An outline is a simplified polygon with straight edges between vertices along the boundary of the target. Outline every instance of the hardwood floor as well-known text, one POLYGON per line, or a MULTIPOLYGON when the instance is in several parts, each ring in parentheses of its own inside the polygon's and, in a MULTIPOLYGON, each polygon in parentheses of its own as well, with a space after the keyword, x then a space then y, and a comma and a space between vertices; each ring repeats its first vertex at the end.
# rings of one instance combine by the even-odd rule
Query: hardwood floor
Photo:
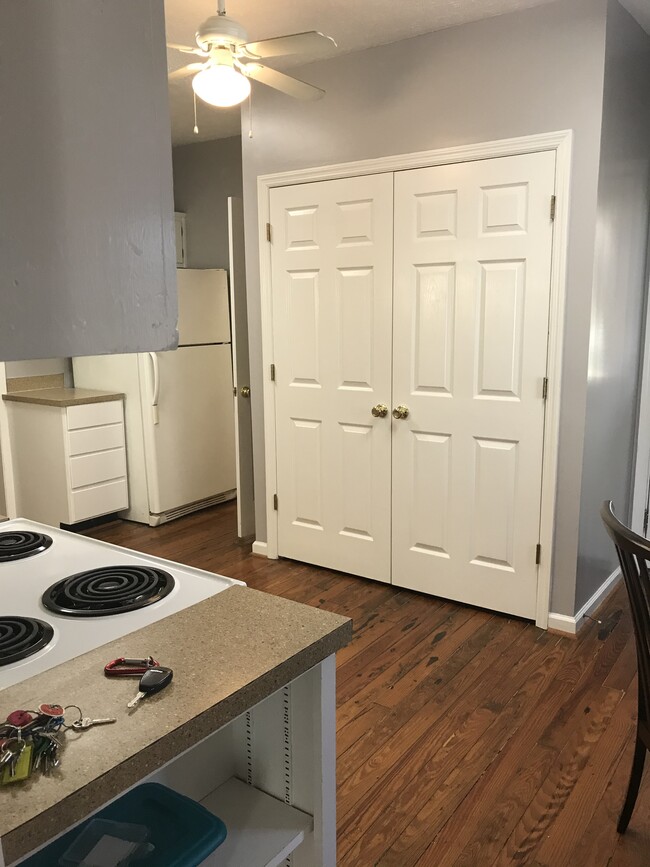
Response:
POLYGON ((303 564, 255 557, 235 541, 235 505, 227 504, 155 529, 121 521, 88 532, 98 538, 242 579, 252 587, 352 617, 355 625, 354 640, 338 656, 338 865, 439 867, 526 864, 536 867, 647 867, 650 863, 650 769, 646 774, 627 835, 617 835, 616 822, 626 789, 631 762, 636 711, 636 663, 631 621, 623 587, 619 587, 600 614, 602 626, 590 621, 577 641, 543 632, 531 624, 303 564))

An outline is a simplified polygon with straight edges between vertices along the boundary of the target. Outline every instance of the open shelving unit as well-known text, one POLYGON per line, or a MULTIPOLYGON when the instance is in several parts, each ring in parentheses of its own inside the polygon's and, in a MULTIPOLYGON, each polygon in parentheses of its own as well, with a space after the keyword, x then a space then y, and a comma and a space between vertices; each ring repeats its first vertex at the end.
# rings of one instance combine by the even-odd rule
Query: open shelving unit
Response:
POLYGON ((222 819, 228 830, 228 836, 222 845, 203 862, 204 867, 277 867, 301 844, 313 826, 313 817, 233 777, 201 801, 203 806, 222 819))

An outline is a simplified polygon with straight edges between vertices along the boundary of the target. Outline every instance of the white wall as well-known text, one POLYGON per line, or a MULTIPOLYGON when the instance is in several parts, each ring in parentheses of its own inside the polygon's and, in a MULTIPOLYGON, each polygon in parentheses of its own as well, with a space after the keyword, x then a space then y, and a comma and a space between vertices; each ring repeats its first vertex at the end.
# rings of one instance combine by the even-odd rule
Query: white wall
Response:
POLYGON ((8 421, 6 411, 7 404, 1 401, 1 394, 6 391, 6 380, 21 377, 31 377, 58 374, 64 374, 64 385, 72 386, 72 366, 70 357, 22 361, 0 362, 0 515, 7 515, 14 500, 13 491, 5 491, 5 484, 11 484, 12 474, 8 468, 6 482, 3 470, 3 448, 4 458, 9 463, 11 454, 8 421))
POLYGON ((2 458, 2 445, 0 442, 0 515, 6 516, 7 514, 4 481, 2 458))
POLYGON ((72 367, 70 358, 55 358, 53 359, 46 359, 19 361, 12 361, 6 362, 5 367, 6 375, 7 379, 22 377, 30 377, 57 374, 63 374, 65 385, 72 385, 72 367))
POLYGON ((298 75, 326 89, 328 95, 320 102, 305 104, 257 87, 254 98, 255 136, 243 141, 243 152, 252 383, 257 522, 258 539, 265 539, 264 457, 256 177, 265 173, 570 128, 574 130, 565 353, 554 571, 557 577, 553 591, 552 610, 573 615, 584 422, 604 58, 606 0, 559 0, 559 2, 462 26, 310 65, 298 71, 298 75))
POLYGON ((241 136, 227 138, 175 147, 172 152, 175 210, 185 212, 187 216, 187 266, 194 268, 229 268, 227 200, 229 196, 242 198, 242 167, 241 136))
POLYGON ((590 345, 577 582, 575 608, 579 609, 617 566, 615 551, 603 528, 598 512, 604 499, 613 499, 620 520, 628 522, 631 516, 632 488, 642 336, 646 290, 646 265, 650 195, 650 38, 616 0, 610 0, 608 9, 602 131, 590 345))

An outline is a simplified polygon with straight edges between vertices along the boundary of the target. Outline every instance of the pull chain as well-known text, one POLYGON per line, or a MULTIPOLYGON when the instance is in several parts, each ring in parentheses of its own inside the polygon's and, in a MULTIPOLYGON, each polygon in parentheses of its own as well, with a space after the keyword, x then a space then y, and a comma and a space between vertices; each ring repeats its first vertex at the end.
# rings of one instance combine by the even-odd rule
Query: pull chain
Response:
POLYGON ((249 130, 248 135, 249 139, 253 139, 253 132, 252 109, 252 90, 248 96, 248 102, 249 130))
POLYGON ((199 131, 197 119, 197 103, 196 94, 193 90, 193 96, 194 118, 194 126, 193 130, 194 134, 198 135, 199 131))

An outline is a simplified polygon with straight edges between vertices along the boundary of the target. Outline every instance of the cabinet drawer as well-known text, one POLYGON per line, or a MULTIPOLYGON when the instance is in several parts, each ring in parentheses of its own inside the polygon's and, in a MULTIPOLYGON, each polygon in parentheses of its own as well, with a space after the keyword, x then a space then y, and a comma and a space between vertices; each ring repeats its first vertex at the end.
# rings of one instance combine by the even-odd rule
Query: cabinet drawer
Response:
POLYGON ((67 426, 69 430, 113 424, 123 421, 123 412, 122 401, 108 401, 67 407, 67 426))
POLYGON ((70 522, 74 523, 102 515, 123 510, 128 507, 128 492, 126 479, 120 479, 94 486, 77 491, 73 491, 70 497, 70 522))
POLYGON ((69 431, 69 455, 79 455, 124 447, 124 427, 122 423, 74 430, 69 431))
POLYGON ((82 487, 98 483, 121 478, 126 476, 126 457, 124 447, 107 451, 75 456, 70 458, 70 470, 71 486, 73 490, 82 487))

